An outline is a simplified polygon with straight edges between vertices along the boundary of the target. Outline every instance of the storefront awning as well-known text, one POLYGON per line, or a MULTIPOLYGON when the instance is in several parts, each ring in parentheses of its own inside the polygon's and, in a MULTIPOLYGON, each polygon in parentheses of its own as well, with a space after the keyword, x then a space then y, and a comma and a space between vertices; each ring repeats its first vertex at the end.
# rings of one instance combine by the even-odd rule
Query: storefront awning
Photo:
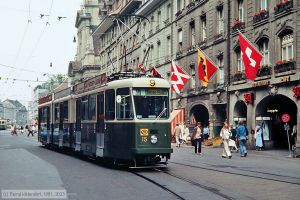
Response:
POLYGON ((181 123, 184 122, 184 113, 185 115, 184 109, 176 109, 178 110, 173 110, 171 114, 171 135, 175 134, 174 133, 174 129, 177 123, 181 123))

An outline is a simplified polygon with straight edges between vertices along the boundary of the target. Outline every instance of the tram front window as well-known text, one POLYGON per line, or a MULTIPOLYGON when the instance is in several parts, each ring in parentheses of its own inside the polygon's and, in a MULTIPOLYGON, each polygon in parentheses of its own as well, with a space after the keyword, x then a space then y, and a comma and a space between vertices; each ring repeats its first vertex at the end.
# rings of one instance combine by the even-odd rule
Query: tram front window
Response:
POLYGON ((135 103, 136 117, 139 119, 157 119, 155 118, 167 119, 169 116, 169 106, 168 89, 159 88, 153 89, 135 88, 137 89, 133 89, 134 103, 135 103))

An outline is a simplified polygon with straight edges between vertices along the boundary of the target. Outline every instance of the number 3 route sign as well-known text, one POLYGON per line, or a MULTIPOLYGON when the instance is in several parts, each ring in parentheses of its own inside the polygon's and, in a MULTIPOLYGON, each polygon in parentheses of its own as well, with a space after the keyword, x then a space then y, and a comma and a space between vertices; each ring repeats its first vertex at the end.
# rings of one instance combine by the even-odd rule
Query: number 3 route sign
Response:
POLYGON ((286 123, 290 121, 290 117, 291 118, 289 114, 283 114, 281 117, 282 121, 286 123))

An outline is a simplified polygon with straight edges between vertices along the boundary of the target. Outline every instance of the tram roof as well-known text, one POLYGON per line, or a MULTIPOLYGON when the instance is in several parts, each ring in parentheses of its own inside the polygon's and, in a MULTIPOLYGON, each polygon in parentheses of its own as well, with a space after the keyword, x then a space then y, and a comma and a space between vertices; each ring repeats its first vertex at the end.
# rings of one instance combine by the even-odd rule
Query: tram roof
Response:
POLYGON ((170 88, 170 86, 169 82, 164 79, 158 78, 140 77, 139 78, 135 78, 125 79, 113 81, 108 83, 106 89, 118 88, 131 87, 144 87, 163 88, 170 88))

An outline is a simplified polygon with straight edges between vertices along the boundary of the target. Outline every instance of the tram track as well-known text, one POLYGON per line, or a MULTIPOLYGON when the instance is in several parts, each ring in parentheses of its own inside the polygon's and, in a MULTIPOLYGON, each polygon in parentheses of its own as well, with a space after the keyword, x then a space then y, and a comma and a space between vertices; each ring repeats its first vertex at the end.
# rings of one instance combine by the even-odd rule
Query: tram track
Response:
POLYGON ((286 176, 275 174, 265 172, 261 172, 252 170, 238 169, 245 172, 247 172, 256 173, 269 176, 273 176, 285 178, 292 178, 299 181, 299 182, 294 181, 282 180, 274 178, 266 177, 262 177, 254 175, 240 173, 236 172, 232 172, 224 170, 220 170, 220 169, 206 167, 196 166, 188 164, 181 163, 175 162, 168 162, 170 163, 187 167, 195 168, 205 170, 222 173, 247 177, 254 178, 271 181, 296 185, 300 185, 300 179, 298 178, 293 177, 289 176, 286 176))
MULTIPOLYGON (((181 181, 185 182, 192 185, 193 186, 203 189, 211 193, 224 199, 230 200, 234 200, 237 198, 231 197, 223 193, 218 189, 201 184, 189 179, 182 176, 177 175, 168 171, 163 170, 159 168, 153 168, 154 171, 166 174, 181 181)), ((188 199, 181 195, 165 186, 162 184, 148 177, 137 172, 132 172, 132 173, 157 186, 173 195, 178 199, 188 199)))

